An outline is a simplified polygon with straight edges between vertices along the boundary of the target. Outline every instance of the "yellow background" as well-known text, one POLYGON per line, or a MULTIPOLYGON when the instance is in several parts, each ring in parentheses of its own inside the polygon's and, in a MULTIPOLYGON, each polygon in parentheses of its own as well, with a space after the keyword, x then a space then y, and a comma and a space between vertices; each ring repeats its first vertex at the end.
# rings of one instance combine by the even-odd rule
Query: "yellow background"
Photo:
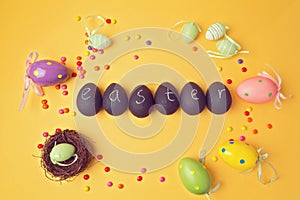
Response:
MULTIPOLYGON (((194 21, 200 25, 202 32, 196 41, 207 49, 215 49, 215 43, 205 40, 205 32, 210 25, 219 21, 230 27, 228 34, 239 42, 243 48, 250 51, 250 55, 239 55, 227 60, 214 60, 217 66, 222 66, 223 70, 221 73, 224 81, 229 77, 234 81, 229 87, 232 92, 234 103, 227 116, 225 126, 218 144, 230 138, 237 138, 242 134, 246 136, 248 142, 257 147, 264 146, 264 150, 270 154, 268 161, 274 165, 280 174, 279 180, 267 186, 261 185, 256 179, 256 171, 246 174, 242 174, 226 165, 220 160, 212 162, 210 158, 218 153, 216 147, 208 156, 206 165, 210 170, 215 181, 219 180, 223 184, 219 191, 211 195, 211 199, 274 199, 299 199, 298 185, 299 175, 299 135, 298 130, 299 62, 297 58, 299 42, 299 13, 300 5, 298 0, 248 1, 233 0, 225 1, 163 1, 159 0, 145 1, 95 1, 75 1, 69 0, 37 1, 30 0, 26 1, 1 1, 0 25, 1 29, 1 65, 0 136, 1 140, 0 149, 0 192, 0 199, 153 199, 206 199, 190 193, 181 185, 177 172, 177 162, 162 170, 149 174, 144 174, 144 180, 139 183, 135 180, 137 175, 127 174, 112 170, 109 174, 103 171, 104 166, 100 163, 92 165, 74 181, 61 183, 52 182, 45 177, 38 158, 40 152, 36 147, 38 143, 43 143, 44 139, 41 135, 43 131, 53 132, 57 128, 76 128, 70 115, 58 115, 57 110, 62 107, 72 107, 72 88, 74 78, 67 82, 69 95, 65 97, 52 87, 45 88, 46 97, 39 97, 31 92, 24 110, 18 113, 18 107, 21 101, 25 61, 30 51, 39 51, 40 59, 47 58, 59 60, 61 56, 66 56, 68 68, 75 70, 76 56, 82 55, 86 48, 83 23, 75 21, 75 16, 84 16, 95 14, 117 19, 117 24, 106 26, 103 30, 107 36, 138 27, 170 27, 175 23, 184 19, 194 21), (263 70, 268 70, 265 66, 266 62, 276 68, 283 80, 283 94, 293 94, 293 98, 283 102, 283 108, 279 111, 274 108, 271 102, 263 105, 252 105, 254 123, 248 124, 243 113, 250 104, 240 101, 234 93, 234 89, 239 82, 263 70), (40 101, 44 98, 48 99, 50 106, 49 110, 42 110, 40 101), (92 178, 85 182, 81 176, 87 172, 92 178), (244 65, 237 65, 237 58, 244 58, 244 65), (246 132, 241 132, 240 127, 245 124, 249 127, 246 132), (240 68, 245 65, 248 69, 248 73, 241 73, 240 68), (251 132, 252 128, 258 128, 259 134, 254 136, 251 132), (92 187, 90 192, 83 192, 84 185, 92 187), (225 130, 227 126, 232 126, 234 130, 231 134, 225 130), (159 182, 159 176, 166 176, 166 183, 159 182), (110 179, 115 185, 109 189, 106 184, 110 179), (126 186, 121 190, 117 188, 117 183, 122 183, 126 186), (265 128, 268 123, 273 123, 273 130, 265 128)), ((200 147, 193 145, 184 155, 196 158, 200 147)))

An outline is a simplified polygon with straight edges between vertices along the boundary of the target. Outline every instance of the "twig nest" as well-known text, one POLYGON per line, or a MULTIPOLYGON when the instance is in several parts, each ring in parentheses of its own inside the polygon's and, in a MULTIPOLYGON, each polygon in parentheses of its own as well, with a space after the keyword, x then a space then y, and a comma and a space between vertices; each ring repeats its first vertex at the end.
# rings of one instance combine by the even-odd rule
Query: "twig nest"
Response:
POLYGON ((61 181, 69 179, 77 175, 86 169, 92 157, 86 148, 85 148, 83 140, 78 133, 74 130, 69 130, 68 129, 58 132, 48 138, 45 143, 42 151, 41 164, 45 172, 46 177, 52 180, 57 181, 61 181))

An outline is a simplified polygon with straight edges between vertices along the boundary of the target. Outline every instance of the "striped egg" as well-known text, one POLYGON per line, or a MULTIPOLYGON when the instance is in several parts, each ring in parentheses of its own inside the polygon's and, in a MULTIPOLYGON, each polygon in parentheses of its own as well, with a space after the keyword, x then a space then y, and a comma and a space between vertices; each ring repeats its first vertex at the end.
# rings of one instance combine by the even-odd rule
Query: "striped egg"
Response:
POLYGON ((226 29, 227 31, 228 27, 219 22, 214 24, 209 27, 206 33, 206 39, 211 40, 217 40, 221 38, 226 34, 226 29))
POLYGON ((102 34, 94 34, 89 37, 89 44, 93 47, 97 49, 104 49, 110 46, 111 44, 111 39, 106 36, 102 34))
POLYGON ((217 48, 221 54, 225 57, 230 57, 238 53, 239 48, 238 46, 227 39, 225 39, 220 41, 216 43, 217 48))

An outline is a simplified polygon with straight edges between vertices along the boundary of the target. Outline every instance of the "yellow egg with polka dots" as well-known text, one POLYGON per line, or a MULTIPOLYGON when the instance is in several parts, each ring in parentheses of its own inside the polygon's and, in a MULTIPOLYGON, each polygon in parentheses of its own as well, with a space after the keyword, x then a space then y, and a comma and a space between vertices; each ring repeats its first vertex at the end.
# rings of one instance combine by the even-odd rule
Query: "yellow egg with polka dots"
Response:
POLYGON ((204 165, 200 162, 190 158, 184 158, 180 161, 179 166, 179 175, 183 184, 187 190, 188 189, 191 192, 195 194, 199 194, 199 195, 208 193, 211 186, 211 181, 212 183, 211 177, 208 171, 204 165))
POLYGON ((259 157, 259 155, 256 149, 252 146, 244 142, 240 141, 231 140, 221 145, 218 152, 221 159, 226 163, 232 167, 242 171, 244 171, 252 169, 256 167, 259 157))

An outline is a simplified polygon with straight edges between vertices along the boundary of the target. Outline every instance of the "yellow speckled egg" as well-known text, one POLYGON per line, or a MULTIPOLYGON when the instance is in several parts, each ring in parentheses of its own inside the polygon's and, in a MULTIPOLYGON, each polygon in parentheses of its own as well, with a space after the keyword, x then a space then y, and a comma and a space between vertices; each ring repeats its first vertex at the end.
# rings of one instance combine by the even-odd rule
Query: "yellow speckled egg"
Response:
POLYGON ((226 163, 232 167, 242 171, 245 171, 251 169, 255 167, 258 161, 259 156, 257 150, 252 146, 244 142, 240 141, 238 141, 230 140, 220 146, 219 151, 220 158, 226 163))

